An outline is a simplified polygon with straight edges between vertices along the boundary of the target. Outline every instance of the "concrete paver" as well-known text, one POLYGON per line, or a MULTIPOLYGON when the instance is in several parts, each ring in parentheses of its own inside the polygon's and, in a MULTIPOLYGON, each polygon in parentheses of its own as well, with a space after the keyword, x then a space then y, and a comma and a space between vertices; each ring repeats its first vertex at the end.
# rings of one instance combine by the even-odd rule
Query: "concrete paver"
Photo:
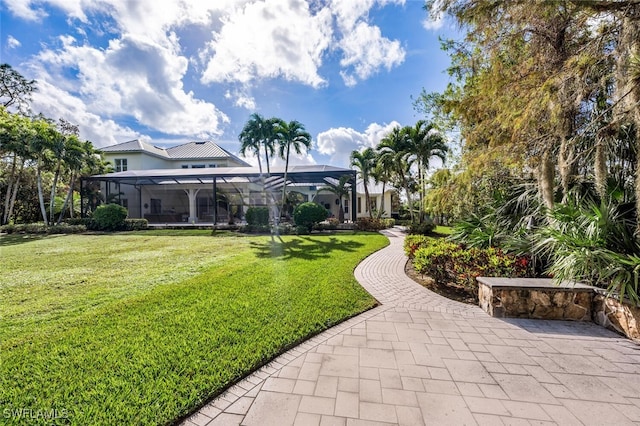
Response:
POLYGON ((435 294, 412 281, 404 272, 403 234, 395 229, 383 232, 391 239, 389 246, 365 259, 355 270, 356 279, 380 302, 379 306, 326 331, 283 354, 268 365, 253 373, 185 421, 183 425, 372 425, 487 424, 491 425, 570 424, 640 424, 640 348, 631 341, 590 323, 491 318, 478 307, 459 303, 435 294))

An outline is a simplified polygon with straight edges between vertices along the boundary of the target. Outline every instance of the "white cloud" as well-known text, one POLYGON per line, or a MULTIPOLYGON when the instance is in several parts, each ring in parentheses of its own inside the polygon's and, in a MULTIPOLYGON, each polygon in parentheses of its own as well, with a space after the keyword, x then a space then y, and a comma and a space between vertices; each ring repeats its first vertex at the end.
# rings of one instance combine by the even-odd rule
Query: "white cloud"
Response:
POLYGON ((331 156, 330 164, 344 167, 348 166, 351 152, 355 150, 361 150, 368 147, 375 147, 394 127, 401 126, 396 120, 386 124, 370 123, 363 133, 350 128, 341 127, 337 128, 332 128, 319 134, 317 138, 317 149, 320 154, 331 156))
POLYGON ((243 91, 237 90, 232 90, 234 91, 227 90, 224 96, 226 99, 233 100, 235 106, 247 109, 248 110, 255 110, 257 106, 255 100, 255 98, 248 94, 243 91))
POLYGON ((97 147, 102 147, 141 137, 148 138, 127 127, 120 126, 111 119, 105 119, 87 110, 86 105, 78 98, 48 82, 40 80, 38 84, 38 90, 33 95, 32 110, 36 113, 41 113, 53 119, 64 118, 72 123, 79 125, 80 137, 90 141, 97 147))
POLYGON ((9 49, 13 49, 21 46, 21 42, 11 35, 8 35, 7 38, 7 48, 9 49))
POLYGON ((196 98, 192 92, 185 92, 182 81, 187 70, 188 60, 179 54, 179 46, 174 35, 169 35, 163 44, 125 34, 121 39, 111 40, 107 49, 98 49, 85 45, 77 45, 72 37, 63 37, 61 50, 44 50, 38 55, 40 79, 66 88, 83 99, 88 109, 97 114, 110 116, 121 115, 132 115, 139 123, 165 133, 203 138, 221 134, 221 125, 229 119, 212 104, 196 98), (69 81, 64 78, 65 70, 77 71, 77 80, 69 81))
MULTIPOLYGON (((352 31, 345 36, 339 44, 344 53, 340 65, 346 69, 351 68, 357 77, 361 80, 365 80, 383 67, 389 70, 393 67, 403 63, 405 56, 405 52, 398 41, 392 41, 382 36, 379 27, 369 25, 363 22, 359 22, 352 31)), ((341 74, 347 86, 352 86, 356 84, 356 80, 353 74, 343 70, 341 74)))
POLYGON ((440 12, 442 5, 442 0, 436 0, 431 6, 427 18, 422 21, 423 27, 428 31, 435 31, 440 29, 444 24, 444 16, 442 12, 440 12))
POLYGON ((201 54, 206 60, 206 68, 202 76, 203 83, 222 82, 240 82, 245 84, 257 79, 282 77, 287 80, 300 82, 315 87, 323 85, 326 81, 317 73, 322 61, 323 52, 329 47, 332 35, 331 22, 331 15, 328 9, 322 9, 313 16, 307 3, 299 0, 266 0, 261 2, 255 2, 236 8, 228 15, 223 17, 221 30, 212 32, 213 38, 206 51, 201 54))

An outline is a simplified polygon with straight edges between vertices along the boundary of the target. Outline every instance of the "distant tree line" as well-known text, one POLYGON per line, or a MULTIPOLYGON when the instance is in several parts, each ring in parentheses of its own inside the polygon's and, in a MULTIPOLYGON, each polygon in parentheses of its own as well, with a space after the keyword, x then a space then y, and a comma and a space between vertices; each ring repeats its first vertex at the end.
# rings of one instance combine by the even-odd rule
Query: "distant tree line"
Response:
POLYGON ((13 222, 33 222, 41 219, 46 225, 59 223, 66 217, 73 217, 77 201, 73 195, 79 191, 78 183, 81 176, 104 172, 107 166, 91 142, 80 140, 78 126, 62 118, 56 122, 42 115, 34 115, 30 113, 31 94, 38 89, 36 81, 26 79, 8 64, 1 64, 0 69, 0 214, 1 225, 13 222))

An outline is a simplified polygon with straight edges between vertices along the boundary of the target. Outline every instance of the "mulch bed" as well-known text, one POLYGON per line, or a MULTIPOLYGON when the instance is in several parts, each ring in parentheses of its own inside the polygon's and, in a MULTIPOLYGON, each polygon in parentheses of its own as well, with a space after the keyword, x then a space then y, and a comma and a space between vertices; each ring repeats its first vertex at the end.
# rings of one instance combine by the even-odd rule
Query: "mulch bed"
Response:
POLYGON ((449 283, 450 284, 436 282, 433 278, 417 273, 410 258, 405 265, 405 272, 411 279, 430 290, 440 295, 463 303, 477 305, 478 301, 477 292, 473 293, 466 289, 449 283))

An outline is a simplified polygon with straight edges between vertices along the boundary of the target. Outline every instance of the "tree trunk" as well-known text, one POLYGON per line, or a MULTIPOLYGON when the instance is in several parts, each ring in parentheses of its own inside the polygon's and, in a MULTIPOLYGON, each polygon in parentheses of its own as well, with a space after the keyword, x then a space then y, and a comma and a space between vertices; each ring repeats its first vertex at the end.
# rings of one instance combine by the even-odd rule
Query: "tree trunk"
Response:
POLYGON ((284 180, 283 184, 282 205, 282 210, 284 210, 284 208, 286 200, 286 188, 287 180, 288 168, 290 149, 290 144, 287 144, 287 148, 286 155, 285 163, 284 180))
POLYGON ((20 169, 17 175, 9 206, 7 218, 7 223, 12 217, 16 199, 19 188, 20 181, 22 176, 25 160, 24 162, 24 158, 21 163, 20 169))
POLYGON ((596 141, 595 152, 594 166, 595 188, 597 193, 603 200, 606 195, 607 187, 607 178, 608 174, 607 169, 607 150, 604 138, 599 136, 596 141))
POLYGON ((72 197, 73 191, 74 186, 76 177, 75 172, 73 172, 71 178, 70 186, 68 191, 58 219, 56 225, 58 225, 61 223, 64 216, 65 210, 69 202, 72 197))
POLYGON ((37 176, 37 183, 38 195, 41 212, 45 226, 48 226, 48 221, 44 199, 43 192, 40 161, 39 159, 36 166, 37 170, 36 172, 37 176))
POLYGON ((49 206, 49 223, 53 223, 55 215, 54 209, 55 205, 55 196, 56 192, 57 182, 59 178, 61 166, 61 161, 58 161, 55 172, 51 190, 49 206))
POLYGON ((554 208, 554 183, 555 175, 554 164, 551 158, 551 147, 546 147, 542 155, 538 169, 537 177, 541 195, 542 195, 542 200, 546 208, 550 211, 554 208))
POLYGON ((385 197, 386 181, 383 181, 382 191, 381 204, 379 211, 378 218, 382 217, 383 211, 384 213, 385 203, 385 197))
POLYGON ((2 224, 7 224, 10 216, 9 212, 10 200, 12 197, 12 188, 14 183, 15 175, 17 164, 17 155, 15 152, 13 155, 11 170, 7 182, 7 189, 4 204, 3 216, 2 220, 2 224))
POLYGON ((363 181, 365 193, 365 203, 369 212, 369 217, 372 218, 373 218, 373 214, 371 206, 371 198, 368 189, 367 183, 363 181))

